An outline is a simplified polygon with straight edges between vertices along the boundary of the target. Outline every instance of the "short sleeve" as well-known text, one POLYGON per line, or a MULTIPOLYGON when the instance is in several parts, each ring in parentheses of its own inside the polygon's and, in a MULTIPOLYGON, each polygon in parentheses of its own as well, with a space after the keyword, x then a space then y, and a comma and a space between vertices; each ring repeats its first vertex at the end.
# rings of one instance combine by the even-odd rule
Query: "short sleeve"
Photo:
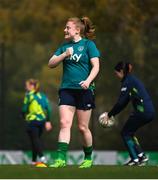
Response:
POLYGON ((88 54, 90 59, 96 57, 100 57, 100 53, 95 44, 93 41, 89 41, 88 44, 87 49, 88 47, 88 54))
POLYGON ((29 100, 29 94, 27 93, 26 92, 23 103, 26 104, 28 104, 29 100))
POLYGON ((59 48, 55 51, 54 55, 58 56, 63 53, 63 52, 61 47, 59 48))

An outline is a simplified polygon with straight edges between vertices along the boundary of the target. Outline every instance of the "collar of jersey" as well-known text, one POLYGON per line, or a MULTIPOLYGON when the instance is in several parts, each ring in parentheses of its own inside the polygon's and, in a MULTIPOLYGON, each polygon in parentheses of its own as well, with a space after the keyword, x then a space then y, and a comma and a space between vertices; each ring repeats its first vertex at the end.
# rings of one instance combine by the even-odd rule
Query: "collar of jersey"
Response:
POLYGON ((35 90, 32 90, 28 93, 30 94, 34 94, 35 92, 35 90))
POLYGON ((72 40, 71 42, 75 44, 80 42, 83 38, 79 39, 81 40, 75 42, 75 41, 72 40))

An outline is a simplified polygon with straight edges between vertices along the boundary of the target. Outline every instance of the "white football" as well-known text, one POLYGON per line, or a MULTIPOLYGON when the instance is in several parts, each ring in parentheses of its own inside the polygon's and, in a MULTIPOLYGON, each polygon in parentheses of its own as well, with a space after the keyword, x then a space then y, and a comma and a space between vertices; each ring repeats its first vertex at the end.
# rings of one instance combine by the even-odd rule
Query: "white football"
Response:
POLYGON ((100 126, 107 128, 105 127, 110 127, 114 125, 115 120, 113 116, 109 118, 108 118, 107 114, 109 113, 105 112, 103 113, 99 116, 99 120, 98 118, 100 124, 102 125, 100 126))

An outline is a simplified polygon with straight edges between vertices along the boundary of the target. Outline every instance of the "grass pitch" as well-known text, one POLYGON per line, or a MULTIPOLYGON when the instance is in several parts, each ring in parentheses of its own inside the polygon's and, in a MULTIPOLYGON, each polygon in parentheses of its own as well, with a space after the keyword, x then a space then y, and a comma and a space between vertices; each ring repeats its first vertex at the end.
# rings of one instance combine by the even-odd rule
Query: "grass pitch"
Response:
POLYGON ((158 179, 158 167, 154 166, 133 167, 119 166, 95 165, 91 168, 87 169, 79 169, 78 166, 67 166, 63 168, 53 169, 55 168, 40 168, 34 167, 30 165, 0 165, 0 178, 3 179, 158 179))

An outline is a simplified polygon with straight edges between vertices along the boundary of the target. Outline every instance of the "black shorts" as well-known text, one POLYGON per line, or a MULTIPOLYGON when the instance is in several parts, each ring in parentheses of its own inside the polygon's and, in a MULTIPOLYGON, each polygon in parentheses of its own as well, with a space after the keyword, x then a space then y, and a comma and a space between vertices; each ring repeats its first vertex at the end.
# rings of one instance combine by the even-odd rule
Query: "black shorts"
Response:
POLYGON ((94 94, 94 90, 88 89, 87 90, 81 89, 60 89, 59 92, 59 105, 68 105, 76 107, 76 109, 85 110, 87 110, 95 108, 95 101, 94 94))

